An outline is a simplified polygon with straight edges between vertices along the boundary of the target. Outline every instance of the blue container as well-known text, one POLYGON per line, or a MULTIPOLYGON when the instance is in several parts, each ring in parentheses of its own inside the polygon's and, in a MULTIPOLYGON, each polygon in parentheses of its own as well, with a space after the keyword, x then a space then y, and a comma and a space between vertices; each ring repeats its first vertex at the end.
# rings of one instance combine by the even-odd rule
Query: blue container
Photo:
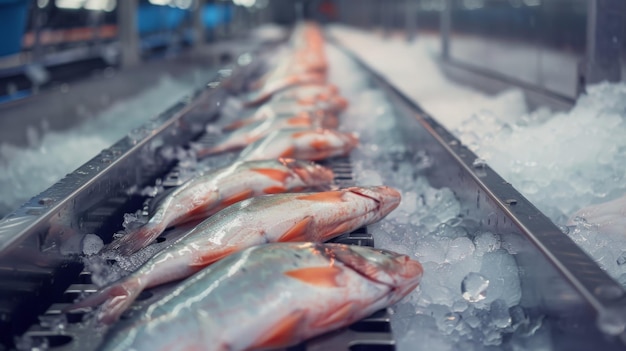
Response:
POLYGON ((147 34, 165 30, 169 30, 177 28, 183 21, 188 14, 189 11, 167 6, 160 6, 148 4, 140 4, 138 8, 137 16, 138 30, 140 34, 147 34))
POLYGON ((24 31, 26 27, 27 14, 28 6, 31 0, 0 0, 0 57, 20 52, 21 48, 24 31))

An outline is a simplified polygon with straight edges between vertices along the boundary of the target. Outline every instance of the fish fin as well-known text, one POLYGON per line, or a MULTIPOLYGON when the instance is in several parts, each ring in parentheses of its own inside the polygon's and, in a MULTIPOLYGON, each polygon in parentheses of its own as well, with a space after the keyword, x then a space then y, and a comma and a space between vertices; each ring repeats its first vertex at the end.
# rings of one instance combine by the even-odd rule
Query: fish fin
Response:
POLYGON ((325 150, 329 148, 329 144, 327 140, 314 139, 310 144, 311 147, 317 151, 320 151, 325 150))
POLYGON ((311 216, 307 216, 301 220, 289 229, 286 233, 281 236, 279 240, 280 242, 293 241, 308 241, 306 235, 307 230, 309 225, 314 218, 311 216))
POLYGON ((290 277, 301 281, 308 284, 320 287, 339 287, 340 285, 337 280, 337 276, 341 273, 341 269, 335 266, 330 266, 326 267, 314 267, 297 269, 285 272, 284 274, 290 277))
POLYGON ((324 317, 324 318, 313 323, 312 327, 319 328, 325 328, 330 327, 342 321, 348 320, 352 313, 354 305, 351 303, 347 303, 335 309, 328 315, 324 317))
POLYGON ((302 116, 298 116, 290 118, 286 121, 287 125, 294 126, 294 125, 301 126, 310 126, 312 122, 310 118, 302 116))
POLYGON ((328 191, 326 192, 322 192, 298 196, 297 199, 302 200, 310 201, 327 202, 342 202, 344 201, 343 197, 344 191, 328 191))
POLYGON ((254 122, 254 120, 246 119, 244 120, 242 120, 236 121, 227 125, 222 128, 223 131, 230 131, 241 128, 241 127, 245 126, 254 122))
POLYGON ((270 349, 286 346, 297 340, 292 339, 297 335, 297 331, 299 326, 302 322, 303 317, 305 316, 305 311, 299 310, 293 313, 290 313, 269 329, 269 333, 265 334, 262 339, 257 340, 250 349, 261 349, 272 348, 270 349))
POLYGON ((283 193, 287 191, 288 190, 284 187, 280 186, 273 186, 263 189, 263 191, 266 194, 274 194, 283 193))
POLYGON ((291 175, 288 172, 281 170, 274 169, 268 168, 255 168, 250 170, 261 174, 269 178, 277 181, 284 184, 285 180, 291 175))
POLYGON ((124 255, 129 255, 134 253, 145 247, 154 241, 166 228, 166 224, 161 222, 154 224, 148 223, 132 232, 114 241, 107 247, 107 251, 117 251, 124 255))
POLYGON ((311 134, 313 134, 315 135, 319 133, 317 133, 313 131, 305 130, 306 131, 301 131, 293 133, 292 136, 294 138, 298 138, 311 134))
POLYGON ((221 153, 227 151, 227 149, 223 148, 223 145, 217 145, 217 146, 205 148, 201 148, 197 150, 196 151, 196 157, 199 159, 209 156, 221 153))
POLYGON ((230 196, 222 200, 219 207, 223 208, 227 207, 233 204, 244 200, 249 198, 254 194, 253 190, 248 189, 235 194, 230 196))
POLYGON ((281 153, 279 157, 286 157, 293 158, 293 157, 295 153, 295 147, 293 146, 291 146, 285 150, 281 153))
POLYGON ((356 229, 352 223, 348 222, 344 222, 339 224, 334 228, 334 229, 327 233, 323 233, 319 241, 323 241, 322 242, 335 238, 335 237, 345 233, 350 232, 356 229))
POLYGON ((122 314, 136 299, 146 286, 135 276, 130 276, 104 289, 89 296, 83 300, 76 303, 66 308, 63 312, 71 311, 82 308, 91 307, 104 302, 96 317, 98 321, 103 324, 109 325, 117 321, 122 314))
POLYGON ((189 265, 192 267, 204 267, 209 265, 237 251, 237 248, 232 247, 228 248, 210 250, 202 254, 194 260, 195 261, 189 265))

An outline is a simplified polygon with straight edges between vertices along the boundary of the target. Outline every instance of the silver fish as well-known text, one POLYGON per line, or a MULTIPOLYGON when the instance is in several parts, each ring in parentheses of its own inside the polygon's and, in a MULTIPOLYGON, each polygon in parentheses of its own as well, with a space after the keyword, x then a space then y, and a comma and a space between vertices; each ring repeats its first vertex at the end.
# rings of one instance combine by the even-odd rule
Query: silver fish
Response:
POLYGON ((116 320, 144 289, 190 276, 205 267, 231 254, 252 246, 273 242, 300 241, 322 242, 380 220, 398 206, 402 195, 393 188, 383 186, 375 187, 354 187, 328 192, 267 195, 253 198, 232 205, 209 218, 197 226, 180 240, 157 254, 132 274, 75 304, 69 310, 91 306, 105 302, 98 316, 99 321, 107 324, 116 320))
POLYGON ((157 303, 150 306, 145 312, 111 333, 102 351, 131 350, 181 350, 232 351, 273 348, 289 346, 317 335, 349 325, 381 309, 395 304, 418 286, 423 272, 422 265, 406 256, 383 250, 338 244, 290 243, 274 243, 250 248, 229 257, 195 275, 157 303))
POLYGON ((239 160, 244 161, 270 159, 281 157, 290 157, 298 159, 311 160, 322 160, 330 157, 347 155, 358 143, 358 136, 353 133, 348 133, 327 129, 297 129, 283 129, 271 133, 264 138, 252 143, 241 152, 239 160))
POLYGON ((293 191, 301 191, 308 187, 328 186, 333 182, 333 172, 328 168, 309 162, 291 159, 275 159, 266 161, 242 162, 215 170, 203 175, 192 179, 177 188, 170 194, 162 200, 147 223, 141 227, 115 241, 109 246, 109 250, 116 250, 124 254, 133 253, 154 241, 166 228, 194 220, 201 220, 236 202, 255 196, 293 191))
POLYGON ((207 156, 228 151, 242 149, 254 142, 266 136, 274 131, 286 128, 306 128, 321 127, 315 123, 318 122, 307 115, 301 116, 292 116, 285 118, 277 118, 267 119, 245 126, 230 133, 225 136, 214 146, 197 150, 196 154, 198 158, 203 158, 207 156))

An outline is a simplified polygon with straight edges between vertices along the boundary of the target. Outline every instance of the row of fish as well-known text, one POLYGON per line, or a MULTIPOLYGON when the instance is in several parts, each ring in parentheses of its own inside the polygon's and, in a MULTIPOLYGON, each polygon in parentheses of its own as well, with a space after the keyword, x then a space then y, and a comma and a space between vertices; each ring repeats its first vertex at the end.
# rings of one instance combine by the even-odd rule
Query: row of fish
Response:
POLYGON ((108 350, 241 350, 283 347, 352 323, 398 301, 417 286, 423 273, 421 265, 404 255, 371 248, 323 243, 337 236, 381 220, 399 205, 400 193, 387 186, 353 187, 332 190, 333 171, 312 161, 348 154, 358 143, 357 135, 337 131, 338 114, 348 106, 335 87, 326 83, 327 65, 322 34, 316 24, 304 23, 296 26, 291 41, 291 52, 254 84, 258 91, 245 104, 258 107, 252 115, 224 127, 228 134, 213 147, 197 150, 200 158, 218 153, 243 149, 233 164, 205 172, 186 182, 162 199, 146 224, 117 239, 108 246, 108 252, 130 255, 152 243, 169 227, 202 221, 130 274, 71 306, 68 310, 102 305, 97 312, 97 321, 104 324, 115 323, 144 289, 184 279, 176 289, 142 313, 112 328, 101 349, 108 350))

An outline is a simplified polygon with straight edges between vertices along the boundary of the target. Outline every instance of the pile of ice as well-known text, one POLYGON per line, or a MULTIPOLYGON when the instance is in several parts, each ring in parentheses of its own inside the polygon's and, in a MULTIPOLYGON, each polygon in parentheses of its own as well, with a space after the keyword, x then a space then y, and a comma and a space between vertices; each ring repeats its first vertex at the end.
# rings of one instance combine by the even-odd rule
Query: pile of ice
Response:
POLYGON ((409 255, 423 263, 424 274, 420 287, 394 308, 392 324, 399 350, 423 350, 484 349, 502 344, 504 335, 515 333, 523 339, 529 339, 541 325, 541 320, 530 320, 519 305, 521 294, 517 265, 513 257, 502 244, 498 233, 477 231, 476 222, 461 215, 459 203, 449 188, 436 189, 430 186, 425 178, 418 175, 419 171, 433 164, 426 153, 413 153, 406 150, 395 121, 394 112, 383 93, 368 86, 365 75, 345 56, 334 47, 327 47, 330 66, 330 80, 338 85, 342 94, 351 102, 342 119, 341 129, 359 132, 361 144, 352 154, 355 181, 360 185, 389 185, 401 190, 403 198, 400 206, 380 223, 369 227, 377 246, 409 255))
POLYGON ((178 80, 167 76, 162 77, 156 86, 131 99, 115 104, 98 116, 71 130, 60 132, 49 132, 39 137, 33 128, 29 134, 30 146, 25 148, 6 144, 0 144, 0 166, 3 170, 0 174, 0 218, 16 208, 33 196, 48 188, 56 182, 123 137, 130 130, 139 126, 168 108, 198 87, 201 81, 205 82, 209 74, 208 70, 194 73, 191 79, 178 80))
POLYGON ((569 216, 584 206, 616 198, 626 191, 626 84, 613 84, 603 83, 590 88, 587 95, 582 95, 572 110, 566 113, 551 113, 544 109, 523 115, 513 121, 504 119, 496 114, 486 111, 472 115, 455 131, 462 141, 481 156, 499 173, 557 223, 564 224, 569 216))
MULTIPOLYGON (((369 64, 384 75, 416 101, 508 181, 555 223, 562 226, 581 208, 620 198, 626 191, 626 84, 603 83, 590 87, 569 112, 552 112, 545 108, 529 113, 522 91, 510 90, 495 96, 488 96, 470 88, 448 81, 436 64, 438 39, 425 36, 410 44, 400 40, 376 38, 369 33, 335 25, 331 31, 342 43, 358 53, 369 64), (395 57, 392 62, 384 57, 395 57)), ((626 285, 626 249, 626 238, 623 227, 626 211, 609 211, 604 216, 577 221, 578 227, 566 229, 572 238, 614 277, 626 285)))

